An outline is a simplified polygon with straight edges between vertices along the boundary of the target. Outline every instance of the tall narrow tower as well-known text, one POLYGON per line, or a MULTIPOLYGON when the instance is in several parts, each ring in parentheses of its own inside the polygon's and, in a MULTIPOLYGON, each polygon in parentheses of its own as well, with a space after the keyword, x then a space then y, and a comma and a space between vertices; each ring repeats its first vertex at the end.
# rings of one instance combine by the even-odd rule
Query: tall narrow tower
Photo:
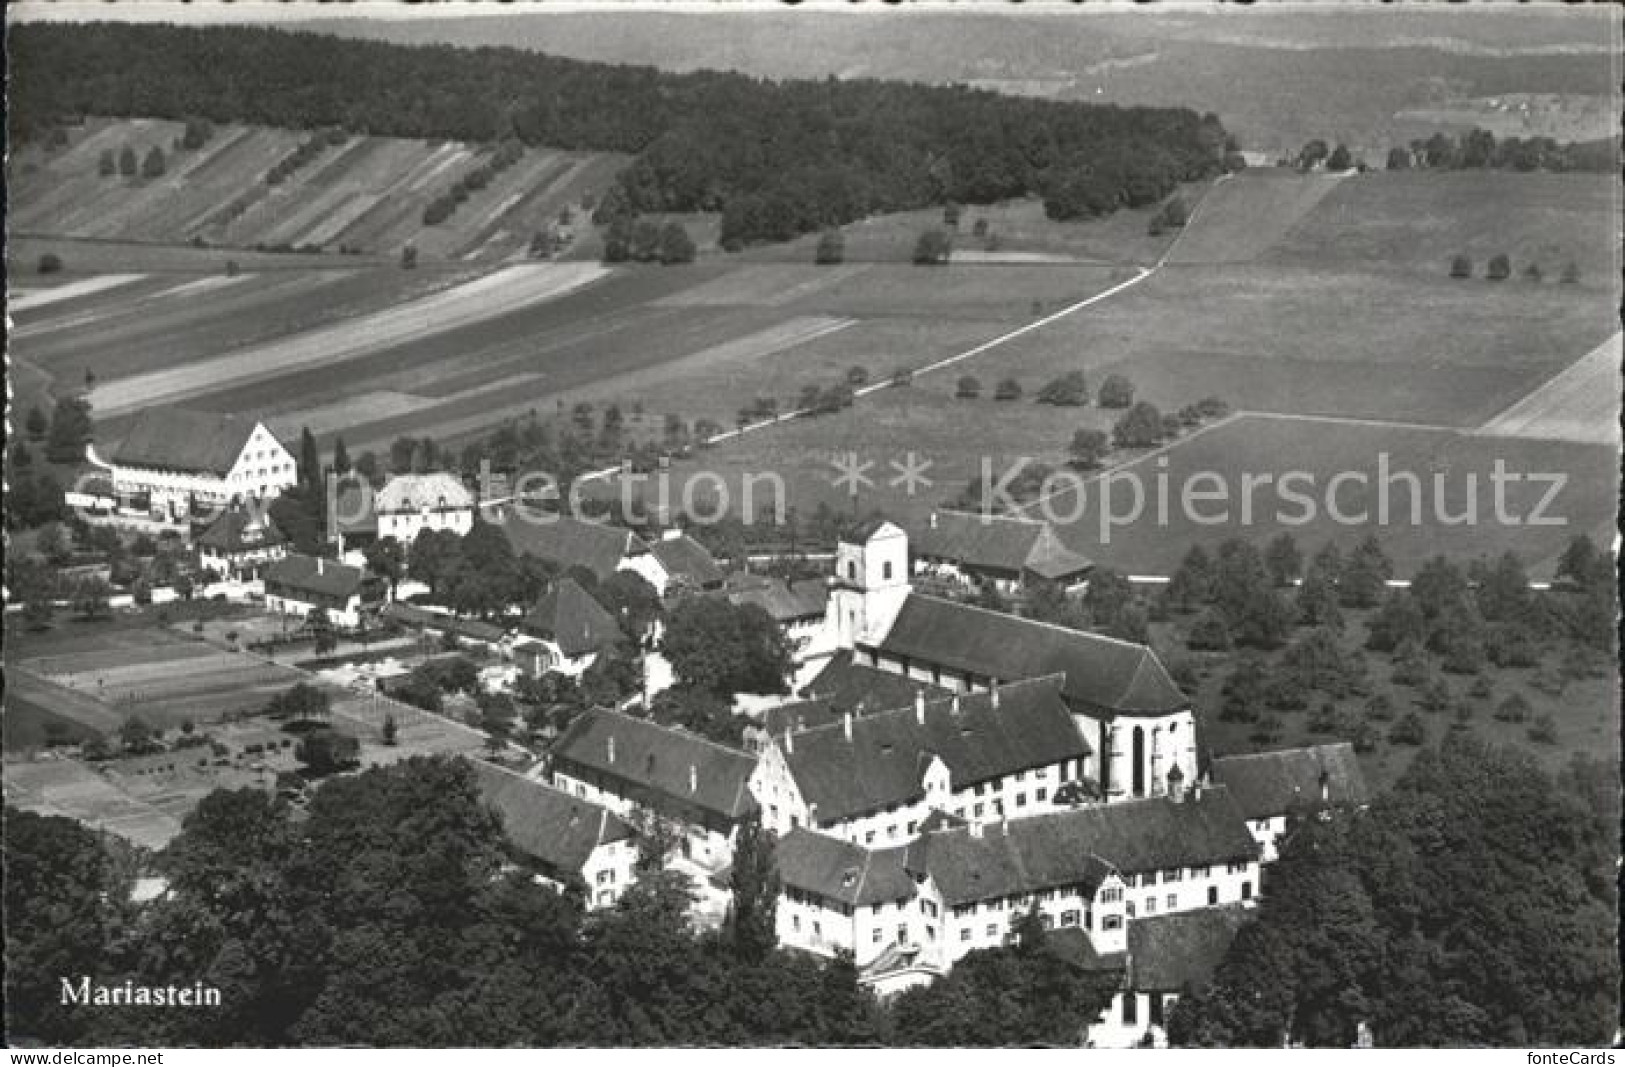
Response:
POLYGON ((908 579, 908 536, 899 526, 882 519, 873 519, 841 539, 837 546, 836 571, 828 603, 826 623, 837 637, 838 647, 849 649, 858 643, 873 644, 884 638, 910 590, 908 579))

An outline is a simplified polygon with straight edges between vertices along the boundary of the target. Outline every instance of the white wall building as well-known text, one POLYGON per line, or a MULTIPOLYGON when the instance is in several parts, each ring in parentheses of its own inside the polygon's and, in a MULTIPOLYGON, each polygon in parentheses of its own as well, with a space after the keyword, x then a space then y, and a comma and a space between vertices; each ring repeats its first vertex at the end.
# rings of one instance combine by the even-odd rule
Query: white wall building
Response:
POLYGON ((297 483, 296 463, 291 453, 263 423, 249 417, 166 407, 144 410, 122 440, 102 450, 93 445, 86 454, 91 462, 108 470, 115 494, 121 498, 144 497, 150 513, 170 521, 212 514, 233 501, 268 500, 297 483))

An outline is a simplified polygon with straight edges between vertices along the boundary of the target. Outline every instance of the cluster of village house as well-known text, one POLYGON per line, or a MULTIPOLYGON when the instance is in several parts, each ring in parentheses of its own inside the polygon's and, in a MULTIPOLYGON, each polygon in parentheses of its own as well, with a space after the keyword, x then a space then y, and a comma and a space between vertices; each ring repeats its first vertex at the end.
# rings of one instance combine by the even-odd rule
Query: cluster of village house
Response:
MULTIPOLYGON (((986 582, 1010 592, 1037 580, 1072 590, 1086 584, 1090 567, 1043 523, 942 513, 911 530, 877 518, 842 537, 828 580, 795 583, 726 574, 701 545, 680 532, 649 540, 628 529, 570 518, 503 525, 516 550, 600 576, 633 570, 664 596, 718 596, 761 606, 793 639, 797 670, 791 698, 751 705, 746 747, 736 749, 611 708, 585 712, 555 741, 546 764, 527 775, 480 763, 476 771, 517 846, 556 884, 581 892, 589 908, 611 906, 632 880, 643 813, 680 827, 683 861, 724 881, 741 823, 753 817, 773 832, 781 891, 776 921, 783 945, 822 955, 851 952, 864 982, 883 996, 942 975, 968 952, 1004 944, 1017 917, 1035 908, 1057 944, 1085 966, 1121 975, 1117 997, 1087 1036, 1101 1046, 1157 1040, 1172 1000, 1216 965, 1259 895, 1261 873, 1294 821, 1363 805, 1366 790, 1350 746, 1338 744, 1236 757, 1205 758, 1192 706, 1149 647, 990 610, 921 589, 986 582)), ((115 497, 144 494, 149 508, 180 516, 190 501, 263 498, 294 482, 294 459, 265 426, 245 419, 170 413, 142 420, 104 460, 115 497)), ((262 576, 267 609, 303 615, 321 605, 342 626, 360 615, 363 569, 355 563, 293 555, 260 511, 229 509, 196 539, 206 566, 262 576)), ((397 602, 384 608, 417 625, 447 627, 500 648, 527 671, 579 674, 619 636, 616 621, 567 576, 512 628, 460 621, 397 602)), ((449 474, 397 476, 379 490, 369 515, 342 526, 341 557, 374 536, 409 542, 425 529, 469 530, 477 510, 501 516, 449 474)))

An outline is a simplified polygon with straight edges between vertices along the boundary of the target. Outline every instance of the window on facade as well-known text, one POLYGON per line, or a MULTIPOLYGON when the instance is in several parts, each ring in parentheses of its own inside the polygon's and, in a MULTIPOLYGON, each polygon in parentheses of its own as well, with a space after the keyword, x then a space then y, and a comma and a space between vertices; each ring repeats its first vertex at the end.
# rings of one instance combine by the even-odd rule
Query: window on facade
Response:
POLYGON ((1049 930, 1054 928, 1055 924, 1055 920, 1053 916, 1048 914, 1042 914, 1040 918, 1044 929, 1049 930))
POLYGON ((1038 788, 1035 793, 1035 800, 1041 803, 1047 800, 1047 788, 1038 788))
POLYGON ((607 904, 612 902, 613 898, 613 891, 608 889, 598 892, 598 902, 601 904, 607 904))
POLYGON ((979 783, 974 788, 974 795, 979 797, 984 795, 985 784, 979 783))
POLYGON ((986 937, 997 937, 997 924, 990 923, 986 927, 986 937))
POLYGON ((793 915, 791 924, 793 931, 798 932, 801 930, 801 920, 799 915, 793 915))
POLYGON ((1216 905, 1219 901, 1219 894, 1217 886, 1209 886, 1207 890, 1207 901, 1208 905, 1216 905))
POLYGON ((1079 925, 1080 912, 1076 910, 1069 910, 1062 913, 1061 918, 1061 925, 1064 927, 1071 927, 1079 925))
POLYGON ((1163 993, 1151 993, 1148 998, 1150 1023, 1155 1026, 1162 1026, 1164 1021, 1164 1006, 1163 993))
POLYGON ((980 818, 983 817, 985 805, 981 804, 976 804, 973 809, 973 813, 976 818, 980 818))
POLYGON ((1102 925, 1102 929, 1106 931, 1112 931, 1122 929, 1123 917, 1115 915, 1103 916, 1102 925))
POLYGON ((601 885, 608 884, 612 882, 614 878, 614 874, 613 870, 606 870, 597 873, 596 878, 597 883, 601 885))
POLYGON ((1121 887, 1115 886, 1103 888, 1100 893, 1100 901, 1103 903, 1114 903, 1122 900, 1122 891, 1121 887))
POLYGON ((893 574, 893 566, 891 561, 884 561, 882 568, 882 576, 884 581, 891 581, 893 574))
POLYGON ((873 931, 872 938, 872 942, 877 944, 881 942, 883 937, 883 932, 878 928, 873 931))
POLYGON ((965 808, 962 807, 954 809, 954 813, 957 818, 963 819, 965 816, 965 808))
POLYGON ((910 835, 916 833, 918 824, 917 820, 910 820, 907 825, 907 831, 910 835))
POLYGON ((1130 918, 1134 918, 1137 914, 1135 905, 1132 901, 1125 904, 1126 917, 1130 918))
POLYGON ((1211 873, 1211 867, 1203 866, 1201 867, 1195 867, 1191 868, 1191 877, 1194 879, 1200 879, 1209 877, 1211 873))
POLYGON ((1026 806, 1026 793, 1018 793, 1015 797, 1015 805, 1017 808, 1026 806))
POLYGON ((1174 868, 1163 871, 1161 880, 1165 883, 1172 883, 1180 881, 1182 878, 1183 872, 1181 868, 1174 868))
POLYGON ((1167 894, 1165 902, 1168 911, 1177 910, 1178 906, 1178 899, 1177 894, 1167 894))
POLYGON ((1241 886, 1241 899, 1246 900, 1251 899, 1252 893, 1252 886, 1250 882, 1243 882, 1241 886))
POLYGON ((1023 781, 1025 777, 1025 771, 1017 771, 1014 775, 1014 779, 1017 783, 1023 781))
POLYGON ((972 936, 972 932, 969 927, 961 928, 960 935, 960 941, 965 942, 970 940, 972 936))
POLYGON ((1152 915, 1156 913, 1157 909, 1157 902, 1155 897, 1151 896, 1146 898, 1144 902, 1144 911, 1146 915, 1152 915))
POLYGON ((815 921, 812 925, 812 931, 815 936, 821 936, 821 923, 815 921))
POLYGON ((897 927, 897 932, 896 939, 897 943, 902 944, 908 942, 908 928, 906 924, 902 924, 897 927))
POLYGON ((864 839, 866 844, 873 844, 876 835, 875 831, 867 831, 864 839))

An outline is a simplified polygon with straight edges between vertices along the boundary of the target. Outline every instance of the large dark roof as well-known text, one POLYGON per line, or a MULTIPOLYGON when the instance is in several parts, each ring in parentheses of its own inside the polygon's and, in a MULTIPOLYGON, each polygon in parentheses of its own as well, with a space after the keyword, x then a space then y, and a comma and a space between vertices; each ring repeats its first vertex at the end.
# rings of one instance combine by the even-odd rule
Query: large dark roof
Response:
POLYGON ((608 809, 571 796, 538 781, 482 761, 470 761, 483 796, 501 815, 508 836, 518 850, 561 872, 577 873, 597 846, 635 837, 634 827, 608 809))
POLYGON ((706 548, 685 534, 675 537, 663 538, 650 544, 650 551, 672 577, 682 579, 699 589, 713 587, 721 583, 726 575, 706 548))
POLYGON ((143 411, 110 456, 111 462, 125 466, 226 475, 231 471, 259 422, 250 416, 201 412, 180 408, 164 407, 143 411))
POLYGON ((908 596, 878 649, 882 652, 1002 680, 1028 678, 1057 673, 1065 675, 1064 695, 1077 707, 1115 714, 1159 714, 1186 708, 1189 704, 1150 647, 917 593, 908 596))
POLYGON ((1319 810, 1329 806, 1360 806, 1369 802, 1367 787, 1352 745, 1345 742, 1294 749, 1214 758, 1210 770, 1215 781, 1228 787, 1246 816, 1251 819, 1275 817, 1299 810, 1319 810), (1322 799, 1323 781, 1328 796, 1322 799))
POLYGON ((551 516, 548 522, 529 522, 517 514, 508 514, 500 524, 516 554, 527 553, 565 569, 574 566, 584 567, 601 579, 614 573, 624 558, 647 551, 647 545, 634 533, 621 527, 564 516, 551 516))
POLYGON ((1238 807, 1222 788, 1204 789, 1198 799, 1155 798, 1066 810, 984 825, 979 838, 970 828, 924 834, 909 846, 909 869, 928 871, 949 903, 963 903, 1071 884, 1096 885, 1110 868, 1127 873, 1255 860, 1259 850, 1238 807))
POLYGON ((1224 958, 1237 934, 1253 917, 1252 911, 1241 904, 1133 919, 1128 923, 1127 938, 1130 988, 1138 991, 1155 992, 1180 992, 1188 985, 1199 986, 1207 981, 1224 958))
POLYGON ((269 514, 256 519, 240 508, 224 512, 196 539, 198 545, 210 548, 223 555, 269 548, 284 544, 286 539, 269 514))
POLYGON ((778 736, 789 730, 803 730, 840 723, 842 709, 827 699, 810 699, 778 705, 767 709, 761 719, 760 728, 773 736, 778 736))
POLYGON ((804 692, 813 699, 825 701, 838 708, 853 708, 862 703, 870 708, 899 707, 913 699, 914 691, 923 690, 931 694, 945 691, 928 684, 911 679, 901 674, 854 663, 851 650, 841 650, 832 655, 828 663, 804 688, 804 692))
POLYGON ((559 579, 523 620, 522 629, 535 636, 556 641, 565 655, 572 658, 609 647, 621 639, 622 634, 615 618, 574 580, 567 576, 559 579))
POLYGON ((294 593, 314 593, 345 599, 359 591, 364 575, 364 570, 331 560, 295 554, 291 554, 272 563, 267 570, 265 579, 268 591, 274 588, 294 593))
POLYGON ((922 717, 912 702, 904 708, 855 716, 849 742, 842 722, 793 733, 784 755, 804 800, 817 806, 816 818, 821 824, 907 803, 923 794, 922 777, 933 756, 942 758, 955 790, 1021 770, 1055 764, 1087 755, 1090 751, 1060 695, 1060 678, 1050 677, 1000 686, 996 708, 989 693, 926 700, 922 717))
POLYGON ((837 902, 858 906, 909 899, 915 894, 915 883, 905 869, 905 848, 870 850, 837 838, 798 828, 792 830, 777 843, 775 850, 776 867, 782 884, 837 902))
POLYGON ((555 758, 599 771, 678 802, 733 819, 741 818, 756 807, 747 785, 757 763, 754 755, 721 745, 681 730, 668 728, 618 712, 598 709, 580 715, 558 740, 553 749, 555 758), (614 738, 614 759, 610 759, 610 738, 614 738))
POLYGON ((498 642, 507 632, 499 626, 476 619, 461 619, 453 616, 430 611, 402 601, 392 601, 384 607, 380 613, 383 618, 410 626, 450 633, 489 643, 498 642))
POLYGON ((933 513, 929 521, 910 530, 911 544, 915 555, 950 561, 970 568, 991 569, 1017 574, 1025 570, 1052 579, 1080 575, 1091 568, 1090 561, 1067 548, 1060 540, 1048 523, 1029 519, 949 511, 933 513))

